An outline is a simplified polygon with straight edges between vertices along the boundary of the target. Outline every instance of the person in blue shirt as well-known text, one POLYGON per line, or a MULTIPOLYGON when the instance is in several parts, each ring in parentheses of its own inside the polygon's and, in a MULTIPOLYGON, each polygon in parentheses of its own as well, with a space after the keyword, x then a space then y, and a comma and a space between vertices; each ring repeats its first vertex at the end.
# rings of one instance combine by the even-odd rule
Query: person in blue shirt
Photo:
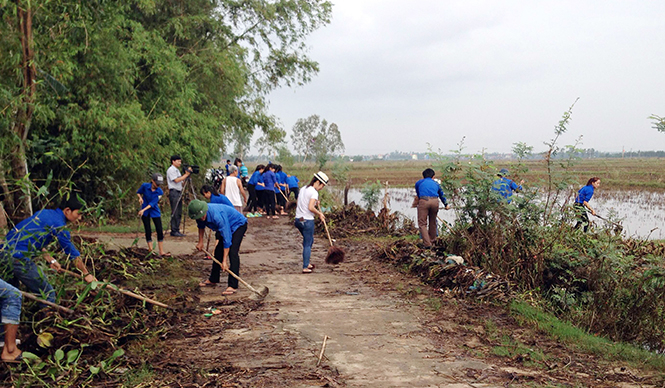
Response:
MULTIPOLYGON (((200 200, 192 200, 188 209, 190 218, 195 219, 199 230, 199 238, 196 247, 199 251, 203 251, 203 239, 206 227, 216 232, 216 244, 214 254, 215 258, 223 264, 222 268, 214 261, 209 279, 199 285, 204 286, 213 286, 220 282, 220 270, 230 271, 239 276, 240 263, 239 250, 248 225, 247 220, 243 215, 232 207, 219 204, 208 204, 200 200)), ((232 295, 237 291, 238 281, 234 276, 228 275, 228 288, 221 295, 232 295)))
POLYGON ((294 174, 294 176, 287 174, 287 178, 286 181, 288 188, 288 197, 290 197, 290 194, 293 193, 295 197, 296 202, 297 201, 299 193, 299 179, 294 174))
POLYGON ((281 165, 276 165, 275 174, 277 178, 277 186, 275 189, 275 193, 277 201, 277 204, 281 206, 281 211, 280 215, 289 215, 284 211, 286 204, 286 197, 288 190, 288 185, 286 184, 287 174, 283 171, 281 165))
POLYGON ((269 218, 279 218, 275 213, 275 206, 276 202, 275 197, 275 192, 277 189, 277 179, 275 173, 274 174, 275 167, 273 164, 269 163, 262 174, 263 179, 264 183, 264 204, 266 213, 269 218))
POLYGON ((261 206, 261 199, 257 190, 260 190, 262 196, 263 186, 258 186, 258 181, 265 167, 263 164, 259 164, 251 176, 247 184, 249 195, 249 199, 247 204, 246 211, 251 215, 256 216, 255 212, 258 213, 258 210, 261 206))
POLYGON ((521 180, 519 185, 507 177, 509 172, 506 168, 501 169, 497 175, 500 178, 493 182, 492 190, 501 196, 505 201, 505 203, 511 203, 512 199, 513 192, 521 191, 523 182, 525 181, 521 180))
POLYGON ((159 208, 159 202, 164 193, 161 187, 164 181, 163 175, 157 173, 153 173, 151 182, 143 183, 137 191, 137 194, 141 209, 138 213, 144 225, 145 236, 149 251, 153 253, 151 223, 150 225, 151 218, 155 226, 159 251, 159 257, 170 255, 164 251, 163 243, 164 237, 161 216, 161 212, 159 208))
POLYGON ((589 222, 587 211, 588 208, 592 215, 595 215, 595 211, 590 207, 589 202, 594 194, 594 190, 600 186, 600 178, 597 177, 593 177, 588 180, 587 185, 580 189, 574 203, 574 210, 578 217, 578 221, 574 227, 574 229, 578 229, 582 225, 584 225, 584 232, 588 232, 589 222))
POLYGON ((440 185, 432 179, 435 175, 434 169, 427 168, 422 173, 423 179, 416 182, 415 187, 417 200, 415 203, 417 207, 417 212, 418 224, 425 247, 432 247, 432 241, 437 238, 437 217, 439 206, 439 198, 443 203, 447 211, 450 208, 447 202, 446 198, 440 185))
POLYGON ((6 268, 8 273, 2 275, 3 279, 10 280, 7 276, 24 284, 31 292, 42 296, 50 302, 55 302, 55 292, 44 273, 33 260, 39 256, 43 257, 53 270, 60 271, 62 268, 59 262, 45 250, 53 240, 57 240, 63 252, 81 272, 85 281, 89 283, 97 280, 88 270, 80 257, 79 252, 71 241, 70 232, 65 229, 66 223, 76 223, 81 217, 80 211, 82 204, 75 198, 71 196, 67 199, 62 201, 58 209, 46 209, 38 211, 32 216, 20 222, 7 233, 5 242, 0 248, 0 266, 6 268))
POLYGON ((212 203, 217 204, 221 204, 234 207, 232 203, 225 195, 219 194, 214 189, 211 185, 203 185, 200 191, 202 195, 212 203))
POLYGON ((230 159, 226 161, 225 170, 226 172, 226 176, 229 176, 230 174, 230 168, 232 164, 230 159))

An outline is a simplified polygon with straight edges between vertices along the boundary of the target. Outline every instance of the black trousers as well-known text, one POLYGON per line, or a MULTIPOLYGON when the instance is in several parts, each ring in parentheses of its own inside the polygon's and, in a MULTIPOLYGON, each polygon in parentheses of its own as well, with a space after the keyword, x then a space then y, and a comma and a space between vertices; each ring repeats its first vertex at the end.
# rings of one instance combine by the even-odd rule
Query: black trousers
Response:
POLYGON ((581 225, 584 225, 584 229, 583 229, 585 233, 589 230, 588 229, 590 223, 586 207, 582 204, 578 203, 574 203, 574 210, 577 215, 578 219, 577 223, 574 227, 574 229, 578 229, 581 225))
POLYGON ((275 192, 271 190, 264 190, 264 205, 266 213, 269 216, 274 216, 275 214, 275 192))
POLYGON ((254 212, 258 209, 259 205, 258 203, 257 192, 255 188, 255 185, 251 184, 247 184, 247 188, 249 193, 249 197, 246 209, 246 211, 250 212, 254 212))
POLYGON ((257 204, 258 208, 265 210, 265 205, 264 196, 265 190, 256 190, 257 204))
POLYGON ((294 195, 296 201, 298 198, 299 192, 299 188, 297 187, 290 187, 289 190, 290 192, 288 197, 290 198, 292 192, 294 195))
POLYGON ((169 190, 169 199, 172 211, 171 220, 170 225, 172 234, 179 232, 179 229, 181 221, 182 209, 182 192, 175 190, 169 190))
MULTIPOLYGON (((246 223, 233 232, 231 245, 229 252, 230 271, 239 276, 240 263, 239 260, 239 252, 242 241, 247 229, 248 224, 246 223)), ((214 254, 215 258, 221 262, 223 262, 224 253, 223 240, 221 233, 217 232, 216 237, 218 241, 214 254)), ((209 279, 210 282, 215 283, 219 283, 220 279, 221 266, 213 261, 211 273, 209 279)), ((236 289, 238 288, 238 280, 228 274, 228 287, 236 289)))
POLYGON ((286 195, 284 191, 280 192, 275 193, 277 201, 277 205, 278 204, 283 207, 287 206, 286 205, 286 200, 285 195, 286 195))
MULTIPOLYGON (((155 228, 157 235, 157 241, 161 243, 164 239, 161 217, 152 218, 155 228)), ((152 239, 151 234, 152 234, 150 222, 151 218, 147 216, 142 216, 141 218, 143 222, 145 233, 146 241, 151 243, 152 239)))

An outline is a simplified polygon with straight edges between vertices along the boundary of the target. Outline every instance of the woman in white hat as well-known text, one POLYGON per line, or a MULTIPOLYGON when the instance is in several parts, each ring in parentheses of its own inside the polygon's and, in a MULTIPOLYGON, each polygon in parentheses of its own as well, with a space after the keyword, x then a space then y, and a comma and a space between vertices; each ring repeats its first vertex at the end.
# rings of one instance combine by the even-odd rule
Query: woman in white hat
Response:
POLYGON ((303 236, 303 266, 302 273, 311 273, 315 266, 310 263, 310 259, 314 236, 314 216, 318 215, 321 221, 325 223, 325 215, 317 208, 319 196, 318 192, 326 186, 329 180, 327 175, 320 171, 315 173, 309 184, 300 190, 297 202, 295 226, 303 236))

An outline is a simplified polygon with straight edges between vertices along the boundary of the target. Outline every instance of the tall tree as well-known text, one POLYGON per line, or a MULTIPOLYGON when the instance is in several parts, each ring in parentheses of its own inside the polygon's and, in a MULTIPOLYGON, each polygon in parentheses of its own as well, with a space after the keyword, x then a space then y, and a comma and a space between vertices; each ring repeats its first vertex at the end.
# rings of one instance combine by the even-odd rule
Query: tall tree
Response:
POLYGON ((27 0, 0 0, 0 159, 0 177, 7 176, 6 187, 18 203, 11 211, 29 206, 30 202, 21 183, 44 178, 53 170, 55 183, 72 176, 84 198, 94 200, 121 186, 126 189, 145 176, 146 171, 165 169, 170 154, 179 153, 187 160, 206 166, 236 137, 249 138, 258 129, 269 139, 281 131, 274 117, 267 113, 267 93, 278 86, 306 83, 318 70, 317 64, 305 55, 304 37, 330 20, 331 3, 319 0, 211 0, 169 1, 54 0, 39 3, 36 11, 26 13, 31 3, 27 0))
POLYGON ((344 146, 338 126, 334 123, 329 124, 324 118, 323 120, 317 115, 312 115, 307 118, 297 120, 292 130, 291 138, 294 149, 298 154, 302 155, 302 161, 306 160, 309 154, 313 154, 320 169, 334 156, 344 151, 344 146))

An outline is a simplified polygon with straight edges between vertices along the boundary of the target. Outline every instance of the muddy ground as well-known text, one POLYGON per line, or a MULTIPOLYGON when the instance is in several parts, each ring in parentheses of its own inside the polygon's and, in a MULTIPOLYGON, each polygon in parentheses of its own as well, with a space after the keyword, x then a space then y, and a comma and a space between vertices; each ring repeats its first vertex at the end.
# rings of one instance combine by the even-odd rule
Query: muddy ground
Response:
MULTIPOLYGON (((189 290, 195 298, 194 312, 181 316, 177 325, 167 328, 156 343, 130 348, 127 356, 136 360, 134 368, 151 371, 142 378, 136 374, 132 386, 209 387, 331 387, 482 387, 515 386, 647 386, 657 383, 656 374, 635 371, 625 365, 601 362, 592 355, 580 353, 530 328, 520 326, 504 307, 467 299, 457 299, 423 284, 417 278, 404 274, 390 264, 371 259, 380 248, 371 238, 350 237, 336 241, 346 250, 346 261, 336 267, 324 264, 327 247, 325 237, 316 236, 312 259, 317 269, 311 274, 301 274, 301 237, 287 216, 276 220, 250 218, 248 231, 241 248, 241 276, 255 287, 268 286, 271 293, 262 301, 252 300, 250 291, 241 285, 238 293, 229 297, 220 295, 226 285, 189 290), (324 356, 317 367, 324 337, 328 337, 324 356), (207 317, 212 307, 221 313, 207 317)), ((190 262, 203 279, 207 278, 211 263, 194 250, 197 230, 191 224, 184 239, 167 238, 166 250, 190 262)), ((130 246, 137 236, 105 234, 96 237, 112 246, 130 246)))

